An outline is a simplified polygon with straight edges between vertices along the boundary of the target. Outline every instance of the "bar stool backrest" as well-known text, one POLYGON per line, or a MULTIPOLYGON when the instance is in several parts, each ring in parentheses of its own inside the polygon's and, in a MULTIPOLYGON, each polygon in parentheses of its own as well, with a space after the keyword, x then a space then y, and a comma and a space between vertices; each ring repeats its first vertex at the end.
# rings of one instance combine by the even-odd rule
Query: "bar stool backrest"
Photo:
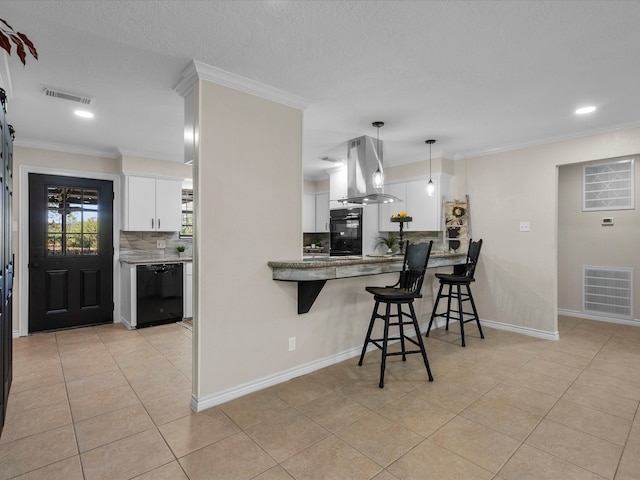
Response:
POLYGON ((463 276, 467 277, 474 281, 474 275, 483 241, 481 238, 480 240, 473 242, 475 241, 470 240, 465 271, 464 270, 463 276))
POLYGON ((433 242, 432 240, 428 243, 412 244, 407 243, 403 267, 400 277, 399 283, 399 287, 416 294, 420 294, 433 242))

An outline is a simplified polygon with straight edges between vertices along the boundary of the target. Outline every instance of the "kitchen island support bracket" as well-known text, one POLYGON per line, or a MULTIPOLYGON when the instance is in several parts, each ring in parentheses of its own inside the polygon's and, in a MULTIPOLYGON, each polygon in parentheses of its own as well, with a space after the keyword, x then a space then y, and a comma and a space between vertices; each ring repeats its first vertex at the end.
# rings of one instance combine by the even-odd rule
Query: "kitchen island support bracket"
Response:
POLYGON ((327 280, 317 280, 313 281, 298 281, 298 314, 303 314, 308 312, 315 301, 320 292, 323 288, 327 280))

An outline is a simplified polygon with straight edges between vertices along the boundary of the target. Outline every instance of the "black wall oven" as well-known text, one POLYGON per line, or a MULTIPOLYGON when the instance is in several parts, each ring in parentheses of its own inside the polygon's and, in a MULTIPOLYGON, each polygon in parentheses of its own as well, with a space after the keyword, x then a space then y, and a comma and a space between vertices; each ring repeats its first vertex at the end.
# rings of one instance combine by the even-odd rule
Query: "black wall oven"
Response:
POLYGON ((362 256, 362 208, 346 208, 344 209, 336 209, 330 211, 330 256, 362 256))

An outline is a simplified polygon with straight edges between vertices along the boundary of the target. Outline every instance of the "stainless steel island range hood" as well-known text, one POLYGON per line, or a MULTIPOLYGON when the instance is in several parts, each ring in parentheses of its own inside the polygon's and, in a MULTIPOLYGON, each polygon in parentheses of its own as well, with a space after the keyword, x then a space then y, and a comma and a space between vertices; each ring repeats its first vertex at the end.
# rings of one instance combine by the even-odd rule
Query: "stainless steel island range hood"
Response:
POLYGON ((382 141, 365 135, 348 141, 347 170, 347 197, 342 203, 360 204, 364 205, 371 204, 402 202, 399 198, 384 193, 384 186, 376 187, 374 183, 374 174, 383 172, 382 159, 382 141))

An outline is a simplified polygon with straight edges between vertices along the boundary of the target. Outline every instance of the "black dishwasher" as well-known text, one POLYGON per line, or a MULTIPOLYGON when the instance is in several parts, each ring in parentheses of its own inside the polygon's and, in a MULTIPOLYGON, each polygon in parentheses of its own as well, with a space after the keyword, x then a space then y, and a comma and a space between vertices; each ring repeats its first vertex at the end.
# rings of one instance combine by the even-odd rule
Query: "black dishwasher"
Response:
POLYGON ((161 324, 181 321, 183 317, 183 263, 174 263, 172 264, 137 265, 137 328, 141 328, 161 324))

